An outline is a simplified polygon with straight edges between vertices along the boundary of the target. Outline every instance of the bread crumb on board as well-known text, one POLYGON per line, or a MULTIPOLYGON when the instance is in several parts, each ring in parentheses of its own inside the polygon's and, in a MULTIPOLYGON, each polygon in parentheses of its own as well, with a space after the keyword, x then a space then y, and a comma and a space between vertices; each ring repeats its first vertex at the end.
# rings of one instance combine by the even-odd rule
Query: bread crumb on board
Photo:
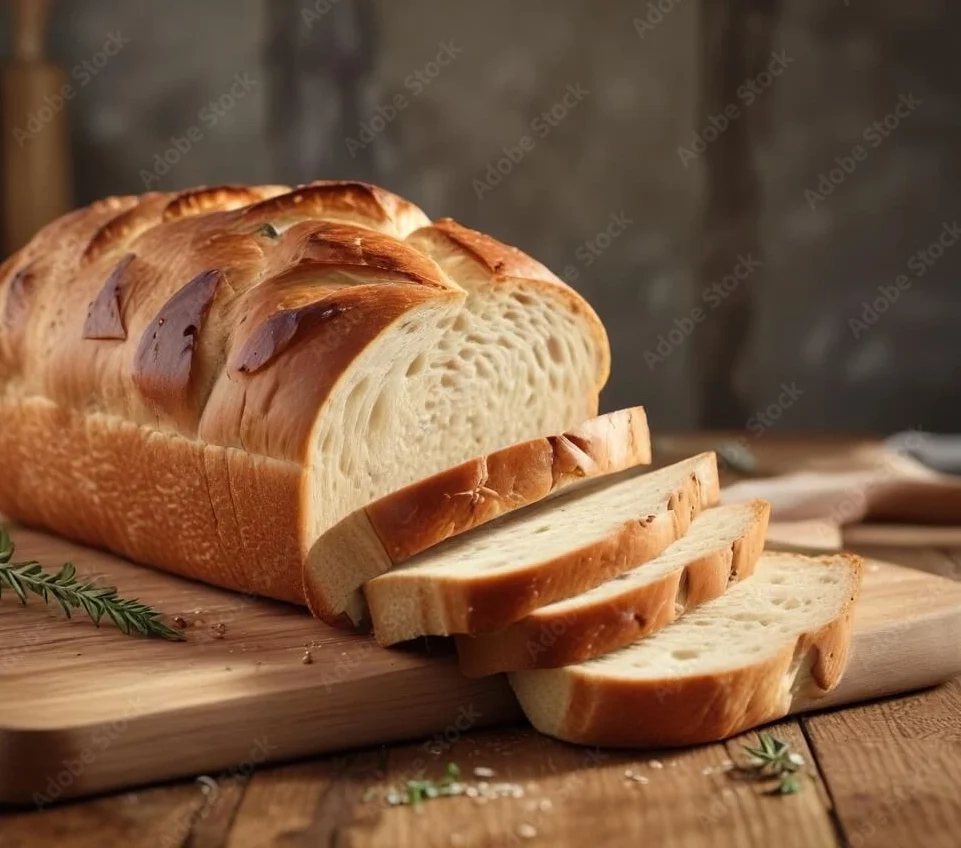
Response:
POLYGON ((302 657, 301 662, 306 665, 312 664, 313 660, 312 655, 310 649, 304 652, 302 657))

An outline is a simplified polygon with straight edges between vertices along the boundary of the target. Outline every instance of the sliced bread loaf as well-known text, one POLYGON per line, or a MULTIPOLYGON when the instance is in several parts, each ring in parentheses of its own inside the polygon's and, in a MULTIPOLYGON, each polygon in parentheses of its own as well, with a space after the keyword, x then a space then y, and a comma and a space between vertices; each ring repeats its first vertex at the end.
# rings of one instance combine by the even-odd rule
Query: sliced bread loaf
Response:
POLYGON ((681 614, 723 594, 730 584, 750 576, 763 549, 770 508, 764 500, 709 509, 694 520, 687 533, 658 556, 586 592, 537 609, 528 616, 497 632, 456 638, 462 673, 474 677, 505 671, 559 667, 606 654, 670 625, 681 614))
POLYGON ((444 542, 364 585, 377 642, 387 645, 425 635, 493 632, 529 614, 538 607, 583 592, 657 555, 686 532, 691 521, 702 509, 715 504, 720 497, 715 454, 707 453, 648 474, 627 473, 599 483, 585 484, 571 492, 500 518, 487 526, 444 542))
POLYGON ((844 555, 814 559, 795 554, 763 554, 752 577, 731 587, 724 595, 699 607, 672 625, 621 650, 569 667, 518 672, 509 676, 524 712, 539 731, 570 742, 610 746, 677 746, 718 740, 789 714, 795 698, 821 696, 838 684, 848 658, 853 608, 859 593, 863 564, 858 558, 844 555))
POLYGON ((636 407, 596 417, 565 433, 529 440, 476 458, 396 491, 348 515, 315 542, 304 573, 304 591, 312 611, 330 624, 360 624, 367 615, 361 587, 364 583, 428 548, 514 510, 542 500, 553 493, 585 479, 603 476, 651 462, 650 437, 644 408, 636 407))

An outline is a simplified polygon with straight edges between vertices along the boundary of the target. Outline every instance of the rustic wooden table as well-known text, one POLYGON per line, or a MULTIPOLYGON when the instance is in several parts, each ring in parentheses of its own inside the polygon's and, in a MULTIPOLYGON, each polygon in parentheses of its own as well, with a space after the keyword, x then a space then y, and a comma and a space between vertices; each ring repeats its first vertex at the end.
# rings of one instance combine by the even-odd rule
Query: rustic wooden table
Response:
MULTIPOLYGON (((742 744, 755 742, 756 734, 681 752, 638 753, 588 750, 550 740, 524 727, 459 734, 453 728, 446 739, 388 747, 151 787, 38 810, 0 812, 0 848, 140 846, 171 848, 342 846, 430 848, 434 846, 540 845, 786 846, 958 846, 961 827, 961 680, 929 691, 781 722, 771 730, 805 756, 810 777, 797 795, 775 796, 724 767, 727 762, 743 760, 742 744), (385 787, 403 784, 425 762, 428 776, 439 776, 452 760, 475 782, 474 768, 493 770, 489 781, 516 784, 515 797, 438 799, 415 808, 387 806, 382 799, 385 787)), ((921 544, 924 535, 914 532, 901 543, 889 532, 884 546, 857 545, 859 552, 961 579, 961 549, 921 544)))

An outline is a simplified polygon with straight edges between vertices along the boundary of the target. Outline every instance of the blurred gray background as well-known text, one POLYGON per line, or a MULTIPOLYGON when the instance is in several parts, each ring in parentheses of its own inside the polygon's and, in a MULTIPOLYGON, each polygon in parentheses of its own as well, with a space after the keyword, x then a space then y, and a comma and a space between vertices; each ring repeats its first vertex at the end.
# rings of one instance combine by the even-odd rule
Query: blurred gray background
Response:
POLYGON ((119 31, 124 46, 79 88, 68 106, 78 202, 110 194, 228 182, 291 182, 350 177, 377 182, 415 201, 433 217, 450 216, 519 246, 554 269, 592 302, 609 328, 615 357, 605 408, 644 402, 656 428, 744 427, 779 430, 961 430, 961 327, 961 239, 950 234, 961 213, 961 7, 943 2, 796 0, 718 3, 714 0, 486 0, 377 0, 87 0, 56 5, 49 53, 72 76, 119 31), (166 169, 158 162, 193 126, 203 136, 166 169), (864 306, 880 297, 884 311, 871 320, 864 306))

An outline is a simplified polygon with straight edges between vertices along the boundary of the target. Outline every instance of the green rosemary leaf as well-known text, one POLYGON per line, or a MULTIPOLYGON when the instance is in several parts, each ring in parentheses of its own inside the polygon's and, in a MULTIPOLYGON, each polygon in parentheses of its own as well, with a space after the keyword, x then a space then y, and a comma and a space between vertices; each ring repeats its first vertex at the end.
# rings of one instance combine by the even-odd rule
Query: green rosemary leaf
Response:
POLYGON ((12 569, 4 575, 5 581, 18 597, 22 604, 27 604, 27 598, 26 589, 21 579, 21 575, 18 574, 16 570, 12 569))
POLYGON ((66 585, 72 582, 75 576, 75 567, 70 563, 65 563, 56 574, 51 577, 49 581, 51 584, 66 585))
POLYGON ((95 624, 99 625, 101 619, 103 614, 103 609, 100 607, 95 599, 86 597, 80 597, 80 603, 84 611, 87 615, 95 624))
POLYGON ((74 564, 66 563, 54 574, 45 572, 40 564, 35 562, 11 563, 15 547, 7 530, 0 527, 0 596, 4 587, 10 588, 25 605, 30 594, 37 596, 49 605, 52 598, 62 609, 69 619, 73 610, 80 609, 98 626, 105 616, 124 634, 138 633, 145 636, 184 641, 184 634, 164 624, 159 613, 138 600, 127 600, 119 597, 115 587, 97 585, 95 581, 78 579, 74 564))
POLYGON ((9 562, 15 550, 12 540, 6 527, 0 527, 0 564, 9 562))

